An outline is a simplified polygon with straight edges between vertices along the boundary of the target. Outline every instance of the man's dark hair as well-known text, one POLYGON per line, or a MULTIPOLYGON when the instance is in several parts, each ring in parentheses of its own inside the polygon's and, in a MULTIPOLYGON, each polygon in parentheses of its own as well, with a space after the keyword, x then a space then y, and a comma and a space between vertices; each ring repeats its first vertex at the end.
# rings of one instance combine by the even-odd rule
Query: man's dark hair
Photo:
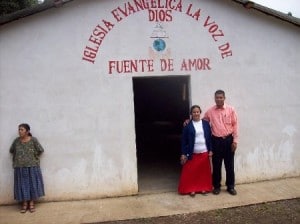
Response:
POLYGON ((217 94, 222 94, 225 98, 225 92, 222 90, 217 90, 215 93, 215 97, 217 94))

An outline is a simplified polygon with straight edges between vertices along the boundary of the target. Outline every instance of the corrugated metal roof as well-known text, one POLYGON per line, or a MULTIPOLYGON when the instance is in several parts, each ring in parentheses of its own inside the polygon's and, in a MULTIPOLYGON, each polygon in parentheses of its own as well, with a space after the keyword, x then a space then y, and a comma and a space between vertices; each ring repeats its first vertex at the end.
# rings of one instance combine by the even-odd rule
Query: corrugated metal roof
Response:
POLYGON ((55 7, 59 7, 68 2, 73 1, 74 0, 46 0, 41 4, 39 4, 32 7, 23 9, 10 14, 5 15, 0 17, 0 25, 2 25, 19 19, 35 14, 49 9, 55 7))
MULTIPOLYGON (((59 7, 68 2, 72 1, 74 0, 45 0, 44 3, 35 6, 30 8, 25 9, 3 16, 0 17, 0 25, 1 25, 20 19, 40 12, 54 7, 59 7)), ((267 15, 271 16, 284 21, 300 27, 300 19, 295 17, 291 15, 285 14, 276 10, 266 7, 248 0, 229 0, 235 2, 242 5, 245 8, 249 10, 256 10, 267 15)))

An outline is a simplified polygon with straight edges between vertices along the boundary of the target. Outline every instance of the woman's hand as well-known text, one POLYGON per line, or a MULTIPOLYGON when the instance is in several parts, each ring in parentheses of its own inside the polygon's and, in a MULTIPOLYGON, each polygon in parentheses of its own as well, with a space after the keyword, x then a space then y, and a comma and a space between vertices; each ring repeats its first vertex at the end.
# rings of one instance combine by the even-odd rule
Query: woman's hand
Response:
POLYGON ((185 155, 181 155, 180 160, 181 165, 184 165, 187 161, 187 156, 185 155))

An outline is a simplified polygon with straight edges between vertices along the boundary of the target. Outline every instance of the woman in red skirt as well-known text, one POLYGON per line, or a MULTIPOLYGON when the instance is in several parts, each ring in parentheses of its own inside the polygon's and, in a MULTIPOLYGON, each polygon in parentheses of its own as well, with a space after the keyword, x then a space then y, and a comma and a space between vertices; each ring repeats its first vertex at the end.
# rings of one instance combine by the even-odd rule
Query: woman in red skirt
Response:
POLYGON ((212 154, 211 149, 211 130, 210 126, 208 122, 200 119, 201 109, 198 105, 192 106, 190 111, 192 118, 186 126, 184 127, 182 137, 182 154, 180 159, 182 166, 182 170, 179 183, 178 190, 179 194, 189 194, 194 197, 196 193, 200 193, 204 194, 212 191, 212 180, 210 162, 209 158, 212 154))

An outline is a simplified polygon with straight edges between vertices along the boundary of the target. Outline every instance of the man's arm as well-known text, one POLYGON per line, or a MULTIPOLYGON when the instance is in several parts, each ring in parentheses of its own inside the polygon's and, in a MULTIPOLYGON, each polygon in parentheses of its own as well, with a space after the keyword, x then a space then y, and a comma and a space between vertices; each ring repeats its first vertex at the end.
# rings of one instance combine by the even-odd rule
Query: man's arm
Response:
POLYGON ((233 142, 231 147, 233 152, 236 151, 237 147, 238 139, 238 124, 237 115, 234 109, 233 108, 232 115, 232 120, 233 134, 232 132, 233 136, 233 142))
POLYGON ((210 122, 209 113, 209 111, 206 111, 204 114, 203 120, 205 120, 209 122, 210 122))

